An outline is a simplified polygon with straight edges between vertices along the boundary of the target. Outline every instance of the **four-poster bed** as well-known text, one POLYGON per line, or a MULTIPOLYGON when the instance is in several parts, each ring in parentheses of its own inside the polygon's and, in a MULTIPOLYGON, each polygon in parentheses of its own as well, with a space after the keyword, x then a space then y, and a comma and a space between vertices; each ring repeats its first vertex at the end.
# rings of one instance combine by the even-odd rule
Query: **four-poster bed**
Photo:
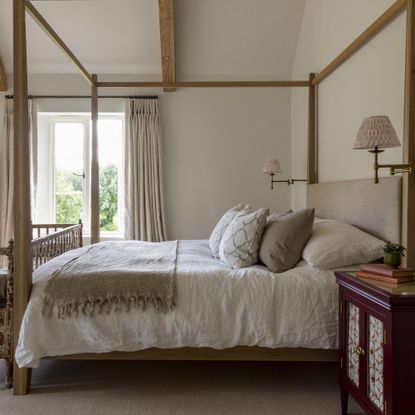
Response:
MULTIPOLYGON (((30 219, 30 192, 29 151, 27 141, 28 131, 27 108, 27 76, 25 18, 26 10, 58 45, 77 67, 91 86, 92 141, 93 155, 91 166, 91 242, 99 242, 99 186, 97 148, 98 88, 135 88, 155 87, 166 88, 172 91, 177 88, 230 87, 307 87, 309 92, 308 182, 312 184, 318 182, 317 165, 317 86, 322 81, 402 11, 406 7, 408 12, 407 25, 407 41, 404 158, 406 162, 415 160, 415 86, 412 74, 415 66, 415 0, 399 0, 373 24, 337 58, 318 74, 311 74, 308 81, 256 81, 174 82, 174 78, 164 77, 163 82, 99 82, 97 76, 89 73, 29 1, 14 0, 14 73, 13 77, 15 108, 15 180, 21 184, 15 188, 15 257, 17 261, 15 265, 14 338, 16 345, 24 312, 29 298, 32 282, 30 219)), ((58 358, 99 359, 111 358, 122 359, 192 359, 277 360, 281 359, 294 360, 324 360, 333 358, 333 352, 315 350, 303 351, 281 349, 271 350, 248 347, 218 351, 207 349, 150 350, 129 354, 116 351, 110 355, 102 354, 91 354, 80 356, 67 356, 58 358)), ((415 175, 410 175, 404 179, 402 221, 402 239, 408 250, 408 265, 413 266, 415 259, 415 235, 408 232, 415 223, 415 175)), ((27 393, 30 383, 30 370, 15 368, 14 393, 18 395, 27 393)), ((163 4, 173 4, 173 0, 162 0, 163 4)), ((169 61, 168 57, 163 56, 163 64, 169 61)))

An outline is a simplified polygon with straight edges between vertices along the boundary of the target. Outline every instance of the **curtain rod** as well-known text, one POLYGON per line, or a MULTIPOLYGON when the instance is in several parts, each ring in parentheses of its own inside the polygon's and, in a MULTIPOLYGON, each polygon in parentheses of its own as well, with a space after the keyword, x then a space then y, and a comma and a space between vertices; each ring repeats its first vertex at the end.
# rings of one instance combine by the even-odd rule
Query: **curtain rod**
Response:
MULTIPOLYGON (((91 99, 91 96, 79 95, 29 95, 28 98, 31 99, 91 99)), ((98 96, 98 99, 158 99, 158 96, 147 96, 149 95, 143 96, 113 96, 107 95, 105 96, 98 96)), ((6 95, 5 98, 8 99, 12 99, 15 97, 12 95, 6 95)))

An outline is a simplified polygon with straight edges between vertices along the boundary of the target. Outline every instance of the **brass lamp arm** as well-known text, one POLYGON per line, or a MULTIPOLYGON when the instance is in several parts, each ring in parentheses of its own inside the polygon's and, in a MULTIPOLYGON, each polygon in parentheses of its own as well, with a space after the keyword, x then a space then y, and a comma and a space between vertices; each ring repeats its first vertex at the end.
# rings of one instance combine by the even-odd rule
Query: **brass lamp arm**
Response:
POLYGON ((411 174, 413 172, 414 168, 413 164, 411 163, 408 163, 404 164, 378 164, 377 167, 380 168, 390 168, 390 174, 393 175, 397 173, 407 173, 411 174))
POLYGON ((394 175, 398 173, 407 173, 411 174, 415 170, 414 163, 387 164, 379 164, 378 157, 379 153, 383 152, 385 150, 379 149, 376 145, 374 149, 368 151, 374 154, 374 159, 375 183, 379 183, 379 177, 378 170, 381 168, 390 168, 390 175, 394 175))
POLYGON ((375 175, 375 183, 379 183, 379 179, 378 170, 381 168, 389 168, 391 173, 389 174, 394 175, 398 173, 406 173, 410 174, 414 171, 414 167, 413 163, 390 164, 379 164, 377 158, 377 154, 375 154, 375 161, 374 165, 375 175))
POLYGON ((308 182, 308 180, 306 179, 294 179, 278 180, 274 180, 273 178, 274 174, 270 174, 271 178, 271 189, 275 188, 274 187, 273 184, 276 183, 287 183, 288 185, 292 185, 296 182, 308 182))
POLYGON ((290 182, 289 180, 274 180, 271 176, 271 189, 275 189, 274 188, 273 184, 276 183, 287 183, 289 186, 290 182))

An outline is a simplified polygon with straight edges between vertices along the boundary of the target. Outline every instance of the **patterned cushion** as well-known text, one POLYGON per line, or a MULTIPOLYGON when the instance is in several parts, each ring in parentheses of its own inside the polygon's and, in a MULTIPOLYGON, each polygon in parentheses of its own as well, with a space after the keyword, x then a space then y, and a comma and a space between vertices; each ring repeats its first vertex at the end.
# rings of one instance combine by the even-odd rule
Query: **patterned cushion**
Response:
POLYGON ((226 262, 234 268, 241 268, 248 267, 257 263, 260 240, 266 224, 266 218, 269 213, 269 209, 259 209, 257 211, 243 215, 241 214, 236 216, 226 230, 221 241, 219 250, 220 254, 220 259, 226 262))
POLYGON ((219 246, 225 231, 234 218, 238 212, 242 211, 244 208, 243 204, 239 203, 239 204, 235 206, 226 212, 215 226, 209 239, 209 245, 211 250, 214 257, 219 258, 219 246))

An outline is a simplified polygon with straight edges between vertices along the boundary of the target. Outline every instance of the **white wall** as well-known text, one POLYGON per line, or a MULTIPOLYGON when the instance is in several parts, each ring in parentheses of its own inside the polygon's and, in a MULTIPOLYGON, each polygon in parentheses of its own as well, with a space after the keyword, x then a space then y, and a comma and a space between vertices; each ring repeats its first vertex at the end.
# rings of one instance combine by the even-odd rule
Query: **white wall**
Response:
MULTIPOLYGON (((182 239, 207 238, 222 213, 238 202, 250 203, 255 207, 268 207, 274 210, 284 210, 290 206, 290 188, 282 184, 271 192, 268 177, 260 173, 267 157, 279 157, 288 178, 290 170, 290 91, 285 89, 191 89, 168 93, 146 90, 147 94, 159 93, 161 110, 163 150, 163 170, 168 237, 182 239)), ((29 90, 31 94, 89 94, 85 81, 78 76, 63 75, 32 75, 29 80, 29 90)), ((38 111, 89 111, 89 100, 39 100, 38 111)), ((100 111, 114 112, 123 110, 123 100, 101 100, 100 111)), ((143 91, 110 91, 114 94, 137 94, 143 91)), ((0 120, 4 114, 0 106, 0 120)))
POLYGON ((164 166, 168 232, 170 237, 187 238, 206 238, 222 212, 239 202, 249 203, 256 207, 269 207, 275 210, 282 210, 289 207, 290 190, 287 185, 278 185, 276 190, 270 191, 269 178, 261 173, 265 159, 274 156, 280 158, 288 178, 290 169, 290 94, 289 90, 272 90, 268 89, 254 90, 195 90, 191 89, 161 97, 162 122, 164 145, 164 166))
MULTIPOLYGON (((406 13, 404 12, 342 66, 325 80, 319 87, 319 112, 318 116, 319 128, 319 181, 324 182, 369 177, 373 176, 373 156, 365 151, 352 150, 352 145, 363 117, 370 115, 384 114, 389 116, 401 140, 403 129, 405 36, 406 13)), ((292 74, 293 78, 300 79, 307 77, 309 73, 321 70, 392 4, 394 0, 348 0, 308 0, 304 12, 302 28, 299 36, 292 74)), ((297 89, 292 91, 291 116, 292 146, 291 151, 293 175, 305 176, 307 145, 307 91, 297 89)), ((297 184, 292 194, 292 205, 297 208, 305 205, 305 187, 297 184)), ((379 157, 385 162, 400 162, 402 157, 402 149, 389 149, 379 157)), ((381 171, 384 176, 388 171, 381 171)))

